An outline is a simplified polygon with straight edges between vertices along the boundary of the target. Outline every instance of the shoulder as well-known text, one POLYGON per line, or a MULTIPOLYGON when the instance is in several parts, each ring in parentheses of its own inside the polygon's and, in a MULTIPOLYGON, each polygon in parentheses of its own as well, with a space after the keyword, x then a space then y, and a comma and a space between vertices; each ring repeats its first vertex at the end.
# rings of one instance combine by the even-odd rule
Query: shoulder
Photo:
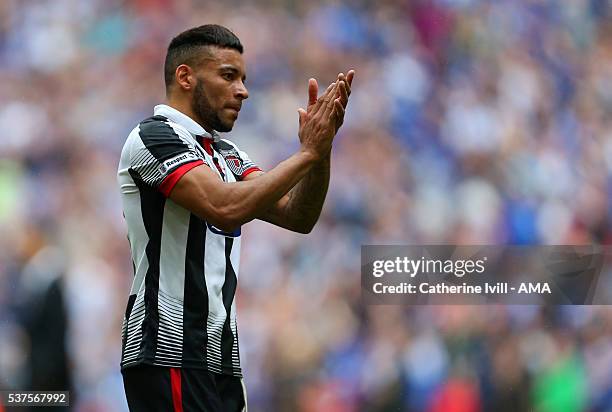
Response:
POLYGON ((171 132, 171 127, 169 126, 168 119, 163 116, 156 115, 147 118, 143 120, 138 124, 137 128, 141 134, 153 134, 171 132))
POLYGON ((173 122, 163 116, 155 115, 143 120, 138 126, 140 137, 147 140, 157 140, 178 139, 186 143, 194 143, 194 139, 184 126, 173 122))

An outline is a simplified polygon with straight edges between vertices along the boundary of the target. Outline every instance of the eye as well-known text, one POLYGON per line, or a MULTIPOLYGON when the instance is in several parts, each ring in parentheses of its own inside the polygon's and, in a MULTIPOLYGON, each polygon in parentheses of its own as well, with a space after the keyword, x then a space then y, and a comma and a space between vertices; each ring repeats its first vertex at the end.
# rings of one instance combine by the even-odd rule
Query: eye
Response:
POLYGON ((227 72, 229 73, 224 73, 221 75, 223 79, 230 81, 234 78, 233 77, 232 73, 227 72))

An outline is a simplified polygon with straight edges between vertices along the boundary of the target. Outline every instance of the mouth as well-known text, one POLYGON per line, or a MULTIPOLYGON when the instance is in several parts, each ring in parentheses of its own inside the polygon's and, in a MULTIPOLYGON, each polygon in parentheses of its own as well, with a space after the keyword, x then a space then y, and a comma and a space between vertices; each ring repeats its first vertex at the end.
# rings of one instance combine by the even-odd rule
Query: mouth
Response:
POLYGON ((231 110, 232 110, 236 112, 237 113, 241 110, 241 106, 239 105, 230 105, 225 108, 231 110))
POLYGON ((238 118, 239 114, 239 109, 233 108, 234 107, 229 107, 225 109, 228 111, 228 116, 235 121, 238 118))

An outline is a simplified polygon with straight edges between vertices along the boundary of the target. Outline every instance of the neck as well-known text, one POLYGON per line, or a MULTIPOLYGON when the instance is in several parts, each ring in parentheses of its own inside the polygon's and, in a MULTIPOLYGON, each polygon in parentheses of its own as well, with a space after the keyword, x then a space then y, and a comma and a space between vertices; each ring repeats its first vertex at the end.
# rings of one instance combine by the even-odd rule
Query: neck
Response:
POLYGON ((171 97, 167 97, 165 104, 178 110, 184 114, 188 116, 195 121, 207 131, 207 132, 212 134, 214 130, 203 122, 203 120, 193 111, 192 106, 189 101, 185 101, 184 99, 179 99, 171 97))

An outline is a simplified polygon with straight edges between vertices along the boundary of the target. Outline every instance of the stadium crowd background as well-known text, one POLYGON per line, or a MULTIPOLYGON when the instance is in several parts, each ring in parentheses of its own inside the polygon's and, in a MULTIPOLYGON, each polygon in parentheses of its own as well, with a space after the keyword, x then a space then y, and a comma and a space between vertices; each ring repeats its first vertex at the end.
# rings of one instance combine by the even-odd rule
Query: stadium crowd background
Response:
POLYGON ((612 240, 612 9, 610 1, 471 0, 319 2, 263 1, 259 3, 152 0, 3 0, 0 11, 0 389, 21 389, 63 382, 73 390, 73 410, 90 412, 126 410, 119 369, 120 329, 132 272, 115 175, 120 150, 129 130, 163 100, 162 62, 169 39, 183 29, 212 21, 234 29, 244 44, 250 94, 231 137, 267 170, 297 149, 297 107, 305 103, 308 77, 327 85, 340 70, 357 69, 351 105, 333 152, 331 189, 319 224, 309 236, 296 235, 256 221, 245 226, 238 296, 241 352, 252 411, 383 411, 472 412, 483 411, 612 412, 612 308, 589 306, 542 308, 530 306, 363 306, 360 296, 360 248, 361 244, 424 243, 491 244, 610 244, 612 240))

